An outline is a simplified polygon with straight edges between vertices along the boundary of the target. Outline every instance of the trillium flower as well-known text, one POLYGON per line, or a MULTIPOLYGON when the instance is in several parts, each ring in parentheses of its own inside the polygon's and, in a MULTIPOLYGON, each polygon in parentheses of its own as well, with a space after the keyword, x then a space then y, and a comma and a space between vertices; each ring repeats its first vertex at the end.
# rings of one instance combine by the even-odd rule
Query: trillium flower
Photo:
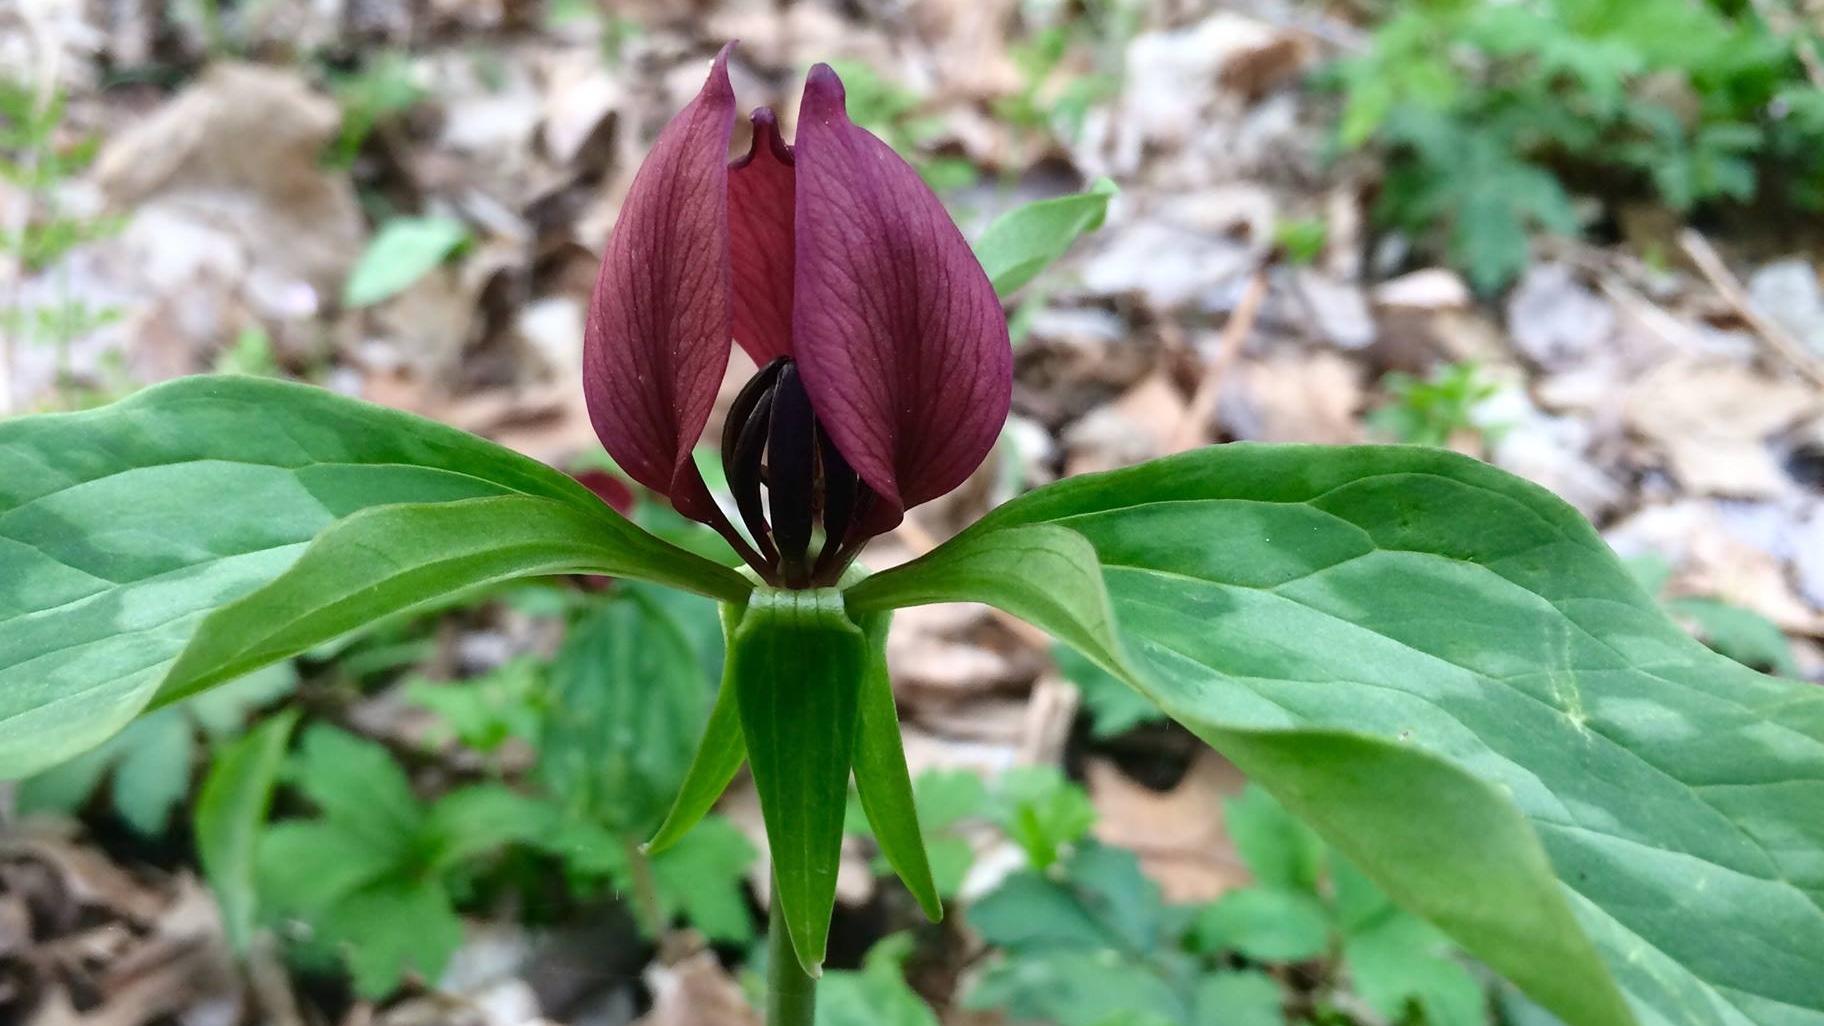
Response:
POLYGON ((745 157, 727 159, 737 109, 726 66, 732 43, 718 54, 700 94, 667 125, 632 184, 609 242, 586 324, 584 382, 592 422, 605 447, 630 477, 668 498, 680 513, 718 529, 767 582, 789 588, 832 585, 866 540, 899 524, 906 509, 955 489, 978 467, 993 445, 1011 404, 1011 351, 1005 319, 990 281, 941 203, 903 158, 847 117, 842 82, 828 65, 817 64, 807 77, 793 144, 785 143, 770 109, 752 111, 753 144, 745 157), (705 430, 733 345, 738 343, 761 368, 731 407, 721 441, 722 458, 745 538, 711 496, 691 455, 705 430))

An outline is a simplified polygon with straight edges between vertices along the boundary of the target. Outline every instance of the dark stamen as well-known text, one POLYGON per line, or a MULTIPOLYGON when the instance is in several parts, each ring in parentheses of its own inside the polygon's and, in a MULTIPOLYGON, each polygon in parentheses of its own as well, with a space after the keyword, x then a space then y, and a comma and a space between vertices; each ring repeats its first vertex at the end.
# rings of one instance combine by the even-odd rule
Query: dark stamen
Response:
POLYGON ((768 364, 743 388, 729 409, 721 440, 723 463, 730 489, 744 523, 766 562, 775 562, 777 557, 766 521, 760 491, 763 475, 762 463, 776 385, 786 360, 782 358, 768 364))
POLYGON ((817 433, 821 491, 823 501, 822 520, 825 536, 812 576, 818 583, 828 583, 827 578, 840 573, 847 560, 840 559, 853 526, 860 492, 866 488, 825 431, 820 428, 817 433))
POLYGON ((812 407, 794 365, 786 363, 773 394, 770 432, 767 442, 767 485, 772 530, 786 584, 802 587, 809 579, 805 562, 812 535, 816 502, 815 489, 816 425, 812 407))

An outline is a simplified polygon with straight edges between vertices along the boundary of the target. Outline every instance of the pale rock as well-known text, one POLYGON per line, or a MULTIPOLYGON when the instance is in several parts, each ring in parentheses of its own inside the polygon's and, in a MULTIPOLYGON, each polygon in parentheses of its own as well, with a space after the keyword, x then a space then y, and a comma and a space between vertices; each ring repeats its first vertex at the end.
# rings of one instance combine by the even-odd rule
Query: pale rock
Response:
POLYGON ((1312 268, 1293 268, 1289 275, 1290 293, 1318 337, 1342 349, 1357 350, 1371 345, 1376 340, 1376 327, 1365 292, 1359 285, 1334 279, 1312 268))
MULTIPOLYGON (((1128 43, 1122 120, 1123 130, 1134 140, 1129 146, 1184 144, 1205 126, 1202 114, 1224 82, 1225 68, 1236 61, 1235 83, 1244 89, 1262 83, 1263 78, 1279 78, 1272 65, 1284 66, 1284 59, 1264 62, 1270 74, 1242 74, 1243 62, 1259 61, 1264 53, 1286 55, 1285 34, 1268 24, 1231 12, 1221 12, 1187 28, 1145 33, 1128 43)), ((1248 64, 1249 72, 1260 69, 1248 64)))
POLYGON ((1747 289, 1754 305, 1820 356, 1824 356, 1824 288, 1821 288, 1817 272, 1810 262, 1796 257, 1767 264, 1754 272, 1747 282, 1747 289))
POLYGON ((525 306, 515 319, 516 332, 545 365, 552 375, 561 378, 573 376, 581 365, 585 315, 583 303, 574 296, 557 295, 537 300, 525 306))
POLYGON ((1549 370, 1563 369, 1591 358, 1609 343, 1617 325, 1613 305, 1580 282, 1575 268, 1563 263, 1543 263, 1530 268, 1515 287, 1507 302, 1507 322, 1515 347, 1536 365, 1549 370))
POLYGON ((1598 520, 1615 510, 1628 495, 1625 486, 1587 456, 1594 441, 1588 422, 1580 418, 1552 416, 1538 409, 1523 390, 1511 387, 1502 389, 1476 408, 1472 419, 1490 437, 1490 460, 1497 466, 1546 487, 1578 509, 1587 519, 1598 520))
POLYGON ((1093 294, 1108 295, 1138 294, 1155 310, 1168 311, 1194 304, 1219 309, 1223 286, 1235 291, 1256 262, 1256 246, 1230 238, 1211 235, 1149 218, 1130 225, 1086 262, 1083 272, 1084 287, 1093 294))
POLYGON ((1381 283, 1374 288, 1372 296, 1375 305, 1385 308, 1422 311, 1459 310, 1468 308, 1475 298, 1464 280, 1455 272, 1442 268, 1427 268, 1381 283))

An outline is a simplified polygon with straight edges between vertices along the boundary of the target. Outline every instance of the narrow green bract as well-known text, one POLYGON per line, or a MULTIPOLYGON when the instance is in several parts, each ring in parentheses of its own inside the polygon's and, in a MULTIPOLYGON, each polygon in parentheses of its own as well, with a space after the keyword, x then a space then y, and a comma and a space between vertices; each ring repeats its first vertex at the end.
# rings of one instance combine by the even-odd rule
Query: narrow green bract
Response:
POLYGON ((869 643, 861 630, 846 615, 837 589, 788 590, 761 588, 755 591, 733 632, 726 666, 738 700, 742 728, 774 862, 774 887, 800 964, 813 977, 821 973, 833 905, 860 689, 869 643))

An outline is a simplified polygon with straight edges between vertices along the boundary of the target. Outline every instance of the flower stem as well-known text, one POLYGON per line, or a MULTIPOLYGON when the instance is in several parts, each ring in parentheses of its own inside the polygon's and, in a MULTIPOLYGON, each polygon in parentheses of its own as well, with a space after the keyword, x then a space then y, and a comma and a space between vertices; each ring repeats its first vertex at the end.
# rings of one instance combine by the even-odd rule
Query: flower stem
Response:
POLYGON ((768 981, 765 1026, 813 1026, 815 1014, 815 994, 816 980, 804 972, 797 958, 780 905, 778 887, 775 880, 770 904, 767 967, 768 981))

